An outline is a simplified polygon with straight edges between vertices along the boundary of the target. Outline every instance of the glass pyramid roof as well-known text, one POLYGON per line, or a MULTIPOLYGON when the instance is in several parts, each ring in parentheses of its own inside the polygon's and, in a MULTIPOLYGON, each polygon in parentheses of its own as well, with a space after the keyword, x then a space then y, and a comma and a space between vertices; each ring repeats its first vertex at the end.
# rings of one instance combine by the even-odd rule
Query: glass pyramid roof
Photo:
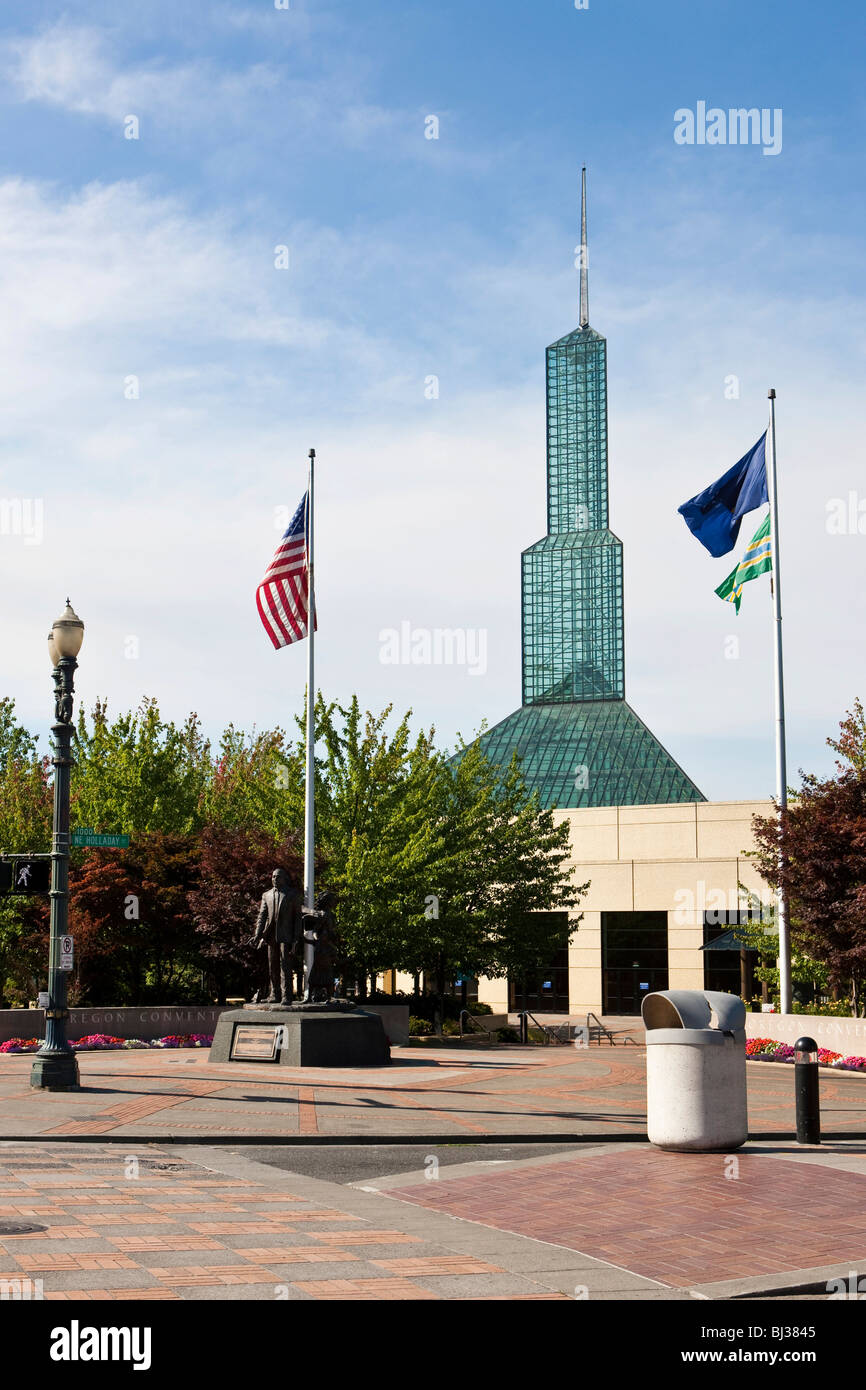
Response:
POLYGON ((516 751, 521 760, 521 769, 528 788, 539 793, 541 805, 565 808, 624 805, 642 805, 706 800, 701 792, 628 704, 623 700, 525 705, 479 737, 482 749, 490 761, 505 768, 516 751))

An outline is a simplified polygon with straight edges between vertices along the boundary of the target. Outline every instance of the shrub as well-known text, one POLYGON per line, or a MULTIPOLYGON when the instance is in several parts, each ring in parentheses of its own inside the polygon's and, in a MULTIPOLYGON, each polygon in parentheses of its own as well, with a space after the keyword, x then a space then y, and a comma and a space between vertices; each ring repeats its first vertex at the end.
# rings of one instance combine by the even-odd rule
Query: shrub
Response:
POLYGON ((409 1023, 409 1032, 410 1036, 429 1036, 432 1032, 432 1026, 426 1019, 415 1016, 410 1016, 409 1023))
POLYGON ((851 1017, 850 1001, 844 1000, 836 1001, 827 1001, 822 1003, 814 1002, 806 1004, 794 1001, 792 1005, 792 1013, 796 1014, 809 1015, 843 1017, 851 1017))
POLYGON ((499 1029, 497 1035, 499 1043, 520 1043, 520 1035, 518 1031, 510 1027, 499 1029))
MULTIPOLYGON (((432 1024, 439 1002, 437 997, 433 995, 394 994, 389 995, 378 992, 375 996, 369 995, 367 1002, 379 1004, 407 1003, 410 1007, 410 1014, 420 1019, 424 1019, 432 1024)), ((458 995, 445 995, 442 1004, 443 1018, 458 1021, 463 1006, 458 995)), ((488 1014, 493 1012, 490 1006, 470 1001, 466 1008, 473 1014, 488 1014)))

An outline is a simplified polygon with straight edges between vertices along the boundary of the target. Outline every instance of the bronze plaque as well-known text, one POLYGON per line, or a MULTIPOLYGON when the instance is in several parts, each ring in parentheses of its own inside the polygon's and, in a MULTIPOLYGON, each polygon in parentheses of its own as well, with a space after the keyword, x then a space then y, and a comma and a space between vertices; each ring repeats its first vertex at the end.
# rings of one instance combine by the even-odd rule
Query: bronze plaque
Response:
POLYGON ((240 1060, 273 1061, 277 1059, 280 1030, 280 1026, 254 1025, 238 1025, 235 1029, 232 1043, 231 1058, 240 1060))

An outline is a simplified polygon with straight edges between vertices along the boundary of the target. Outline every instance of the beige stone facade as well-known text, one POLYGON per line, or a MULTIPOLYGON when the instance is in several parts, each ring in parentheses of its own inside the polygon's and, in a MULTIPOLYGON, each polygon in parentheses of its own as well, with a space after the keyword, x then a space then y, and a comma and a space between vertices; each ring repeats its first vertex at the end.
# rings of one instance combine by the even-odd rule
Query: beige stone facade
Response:
MULTIPOLYGON (((667 988, 704 988, 703 924, 705 911, 737 911, 739 882, 766 899, 767 890, 744 853, 754 847, 751 827, 752 815, 771 813, 770 801, 737 802, 705 802, 581 809, 556 812, 557 819, 569 821, 576 884, 591 883, 582 904, 583 918, 567 953, 569 1013, 601 1012, 604 1006, 602 913, 653 911, 667 914, 667 988)), ((482 980, 478 996, 498 1010, 508 1006, 506 981, 482 980)))

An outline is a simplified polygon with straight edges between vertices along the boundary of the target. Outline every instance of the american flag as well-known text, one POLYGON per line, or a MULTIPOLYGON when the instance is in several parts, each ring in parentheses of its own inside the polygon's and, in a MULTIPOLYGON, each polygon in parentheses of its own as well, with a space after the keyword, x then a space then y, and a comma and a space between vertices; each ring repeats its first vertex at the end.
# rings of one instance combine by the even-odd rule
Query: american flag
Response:
POLYGON ((307 530, 308 494, 305 493, 256 592, 256 601, 260 618, 275 648, 279 649, 307 636, 309 613, 309 581, 307 561, 307 530))

